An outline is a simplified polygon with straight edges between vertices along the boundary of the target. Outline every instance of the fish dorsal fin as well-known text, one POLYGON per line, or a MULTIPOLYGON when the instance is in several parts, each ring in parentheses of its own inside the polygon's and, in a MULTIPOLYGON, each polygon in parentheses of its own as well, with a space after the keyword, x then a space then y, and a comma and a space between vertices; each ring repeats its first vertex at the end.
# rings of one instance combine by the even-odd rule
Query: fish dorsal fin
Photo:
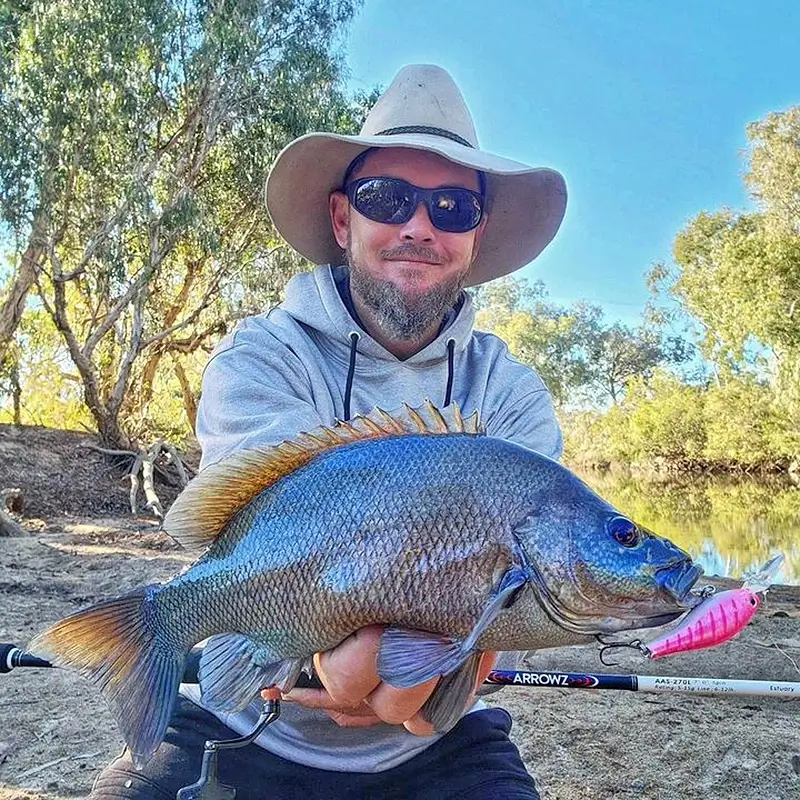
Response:
POLYGON ((400 435, 421 434, 483 433, 476 412, 465 418, 456 404, 440 410, 427 400, 424 405, 415 408, 405 405, 397 412, 390 413, 377 408, 367 416, 359 416, 331 427, 323 426, 277 445, 237 452, 225 459, 202 470, 172 504, 164 520, 163 529, 183 547, 194 550, 210 546, 228 521, 267 487, 306 464, 319 455, 336 447, 354 442, 400 435))

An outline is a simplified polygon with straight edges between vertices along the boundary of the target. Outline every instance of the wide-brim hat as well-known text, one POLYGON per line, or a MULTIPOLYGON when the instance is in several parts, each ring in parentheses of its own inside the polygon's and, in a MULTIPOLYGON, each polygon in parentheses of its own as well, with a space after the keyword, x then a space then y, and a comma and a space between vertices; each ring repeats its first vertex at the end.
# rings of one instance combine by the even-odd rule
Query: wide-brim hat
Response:
POLYGON ((277 157, 266 183, 267 208, 279 233, 295 250, 315 264, 343 264, 344 254, 334 237, 329 212, 329 195, 342 187, 345 171, 354 158, 369 148, 400 147, 424 150, 486 174, 488 217, 480 248, 467 280, 467 285, 476 285, 513 272, 533 260, 554 237, 564 217, 567 195, 564 177, 553 169, 530 166, 480 150, 473 120, 462 95, 451 76, 442 68, 431 65, 404 66, 370 111, 358 136, 311 132, 289 143, 277 157))

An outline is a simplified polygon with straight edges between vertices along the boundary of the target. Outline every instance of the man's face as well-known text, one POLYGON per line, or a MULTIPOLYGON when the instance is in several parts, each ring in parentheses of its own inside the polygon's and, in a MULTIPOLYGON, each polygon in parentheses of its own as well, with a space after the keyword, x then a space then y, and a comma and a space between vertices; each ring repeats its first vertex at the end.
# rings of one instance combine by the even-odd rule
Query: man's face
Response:
MULTIPOLYGON (((425 206, 420 203, 411 219, 402 224, 383 224, 368 219, 352 208, 343 192, 335 192, 331 197, 330 206, 333 229, 337 242, 346 250, 351 273, 351 291, 372 314, 384 333, 394 339, 412 341, 420 339, 432 325, 438 324, 455 301, 476 255, 485 223, 485 216, 477 228, 465 233, 442 232, 433 226, 425 206)), ((372 152, 350 178, 379 177, 396 177, 423 188, 459 187, 480 191, 478 176, 474 170, 455 164, 428 152, 402 148, 387 148, 372 152)))

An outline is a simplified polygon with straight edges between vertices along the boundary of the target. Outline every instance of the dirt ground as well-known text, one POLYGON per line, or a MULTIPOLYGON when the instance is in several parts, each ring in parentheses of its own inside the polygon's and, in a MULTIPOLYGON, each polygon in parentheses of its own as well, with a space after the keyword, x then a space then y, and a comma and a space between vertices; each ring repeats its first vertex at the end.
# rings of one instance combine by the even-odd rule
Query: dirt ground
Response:
MULTIPOLYGON (((594 800, 642 798, 657 800, 787 800, 800 798, 800 700, 546 688, 506 688, 490 699, 510 709, 515 721, 513 736, 538 784, 544 800, 594 800)), ((22 644, 47 624, 84 605, 172 575, 189 560, 147 517, 132 518, 127 506, 129 485, 123 473, 97 453, 81 446, 92 439, 80 434, 0 426, 0 488, 21 487, 26 503, 21 521, 28 534, 21 538, 0 538, 0 641, 22 644)), ((0 800, 63 800, 87 795, 95 775, 121 748, 121 737, 101 696, 86 680, 62 670, 17 669, 0 677, 0 800)), ((800 681, 800 588, 778 587, 771 590, 755 619, 737 639, 715 649, 649 662, 634 653, 617 657, 621 665, 609 669, 599 663, 596 646, 538 652, 529 660, 532 669, 542 669, 800 681)), ((175 491, 161 487, 167 502, 175 491)))

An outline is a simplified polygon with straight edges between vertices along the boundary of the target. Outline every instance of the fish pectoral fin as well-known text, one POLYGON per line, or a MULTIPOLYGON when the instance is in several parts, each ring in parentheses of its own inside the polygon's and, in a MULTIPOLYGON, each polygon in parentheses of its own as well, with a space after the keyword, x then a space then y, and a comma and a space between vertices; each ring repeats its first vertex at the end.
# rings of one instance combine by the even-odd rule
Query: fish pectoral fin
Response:
POLYGON ((434 691, 420 710, 421 715, 440 733, 446 733, 459 721, 474 693, 481 653, 475 652, 454 672, 444 676, 437 685, 434 691))
POLYGON ((481 636, 511 600, 515 592, 521 588, 528 580, 527 572, 520 566, 515 563, 506 571, 497 587, 492 594, 488 603, 484 609, 473 630, 464 643, 465 648, 470 651, 474 650, 477 643, 481 636))
POLYGON ((398 688, 409 688, 438 676, 446 675, 459 669, 475 651, 478 640, 506 605, 513 595, 527 580, 527 574, 521 566, 513 565, 507 570, 468 637, 464 639, 458 639, 429 632, 392 627, 383 632, 378 658, 378 672, 381 679, 398 688))
POLYGON ((398 688, 408 688, 456 670, 470 653, 463 651, 463 641, 423 631, 391 627, 383 632, 378 658, 378 672, 381 679, 398 688))
POLYGON ((277 659, 270 650, 250 637, 236 633, 215 635, 210 638, 201 655, 198 673, 202 699, 205 706, 215 711, 226 712, 240 711, 256 698, 264 687, 277 686, 283 691, 288 691, 294 686, 301 671, 308 668, 308 658, 277 659))

